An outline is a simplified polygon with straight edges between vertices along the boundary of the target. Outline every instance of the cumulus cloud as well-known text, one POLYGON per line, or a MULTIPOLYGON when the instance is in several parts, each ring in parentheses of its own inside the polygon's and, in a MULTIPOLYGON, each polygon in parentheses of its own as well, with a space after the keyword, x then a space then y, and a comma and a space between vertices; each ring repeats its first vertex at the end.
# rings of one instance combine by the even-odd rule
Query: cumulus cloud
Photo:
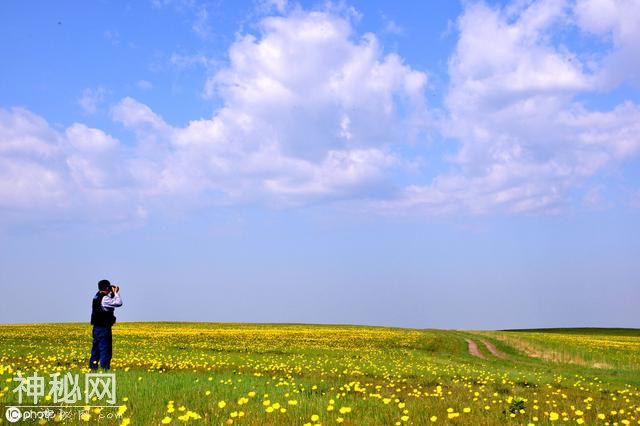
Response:
MULTIPOLYGON (((356 34, 351 9, 302 10, 277 1, 268 4, 283 15, 263 17, 257 24, 255 34, 240 34, 230 46, 226 64, 213 67, 210 57, 172 55, 172 64, 183 67, 203 65, 208 74, 202 92, 220 106, 211 116, 193 120, 182 126, 173 126, 148 105, 128 96, 110 107, 111 118, 131 134, 131 143, 125 144, 101 130, 76 122, 62 131, 55 130, 44 119, 24 109, 0 110, 0 203, 5 207, 55 206, 59 208, 111 205, 133 217, 145 217, 152 205, 214 205, 259 202, 270 205, 291 205, 334 200, 364 200, 385 211, 436 214, 555 211, 567 204, 576 188, 589 187, 587 180, 636 156, 640 148, 640 106, 628 100, 607 109, 596 110, 578 101, 583 94, 599 94, 635 78, 631 71, 613 75, 617 62, 630 55, 637 46, 627 16, 635 16, 635 6, 626 2, 545 0, 490 7, 483 3, 468 3, 456 24, 458 40, 448 64, 449 84, 441 111, 433 115, 426 104, 427 74, 408 65, 397 53, 385 53, 374 33, 356 34), (454 145, 453 154, 439 159, 404 158, 398 154, 408 144, 421 144, 425 130, 437 130, 454 145), (610 42, 610 49, 597 57, 573 51, 553 35, 570 25, 576 30, 610 42), (440 160, 446 170, 425 170, 420 167, 440 160)), ((80 103, 88 114, 95 113, 103 102, 104 89, 86 90, 80 103)), ((604 190, 597 189, 578 198, 591 205, 604 190)))
POLYGON ((91 115, 95 114, 103 103, 105 99, 106 91, 103 87, 99 87, 95 89, 88 88, 84 90, 82 96, 78 99, 78 103, 86 114, 91 115))
POLYGON ((280 13, 285 13, 288 6, 288 0, 260 0, 258 3, 258 10, 266 14, 267 14, 273 11, 280 13))
POLYGON ((384 15, 381 16, 381 17, 384 24, 384 31, 387 33, 391 34, 400 35, 404 34, 404 28, 395 21, 391 19, 384 15))
POLYGON ((241 38, 230 48, 230 66, 211 77, 207 87, 218 92, 225 102, 223 114, 232 114, 236 117, 250 116, 254 127, 263 137, 269 134, 287 152, 299 156, 316 157, 324 155, 327 149, 360 146, 382 146, 405 139, 411 123, 424 119, 424 95, 426 75, 409 67, 395 54, 383 55, 375 35, 369 33, 354 41, 351 24, 347 19, 320 12, 303 13, 299 12, 286 17, 265 18, 261 23, 262 35, 259 39, 249 35, 241 38), (398 109, 405 107, 409 117, 398 114, 398 109))
MULTIPOLYGON (((388 172, 402 163, 393 153, 394 146, 412 141, 424 128, 428 119, 425 101, 427 74, 410 68, 397 54, 385 54, 374 35, 369 33, 359 36, 354 33, 350 14, 331 11, 305 11, 298 9, 285 16, 269 17, 260 20, 258 34, 241 36, 230 46, 228 65, 208 77, 205 90, 220 99, 222 106, 209 118, 194 120, 183 127, 172 126, 148 106, 128 96, 111 107, 111 118, 132 132, 134 143, 126 146, 105 132, 76 122, 60 133, 53 129, 41 118, 24 110, 4 112, 3 138, 0 147, 4 164, 3 173, 25 181, 21 190, 3 194, 4 203, 28 206, 31 199, 19 198, 28 184, 42 186, 26 192, 43 203, 91 204, 97 206, 122 203, 126 200, 168 204, 177 199, 212 205, 259 200, 268 204, 289 205, 321 200, 361 198, 382 190, 389 181, 388 172), (29 167, 14 160, 23 150, 23 160, 29 167)), ((80 104, 89 113, 95 113, 105 91, 86 89, 80 104)), ((184 58, 175 56, 174 61, 182 63, 184 58)))
POLYGON ((73 124, 61 132, 53 128, 41 117, 23 108, 14 108, 7 110, 0 108, 0 208, 6 211, 39 213, 47 217, 66 217, 70 214, 74 216, 112 221, 130 221, 140 217, 143 206, 137 203, 131 188, 132 178, 128 171, 131 155, 118 140, 100 130, 78 123, 73 124))
POLYGON ((168 127, 162 118, 157 115, 147 106, 130 97, 126 97, 115 106, 112 110, 112 115, 114 120, 123 124, 124 126, 135 129, 148 128, 161 132, 168 130, 168 127))
MULTIPOLYGON (((554 211, 568 201, 570 190, 602 170, 632 157, 640 148, 640 110, 635 103, 625 102, 608 111, 592 111, 575 100, 578 94, 599 91, 601 78, 597 71, 590 73, 575 53, 552 38, 553 30, 572 21, 570 4, 560 0, 547 0, 531 3, 517 3, 504 8, 493 8, 481 3, 470 4, 458 21, 459 40, 449 62, 450 86, 446 99, 447 117, 443 123, 443 133, 459 142, 459 149, 451 160, 452 172, 436 177, 430 185, 409 185, 397 202, 383 203, 386 208, 413 208, 436 213, 455 211, 477 213, 495 212, 554 211)), ((610 28, 611 18, 607 18, 604 28, 610 28)), ((618 8, 613 15, 617 16, 624 11, 618 8)))
POLYGON ((574 7, 576 21, 582 30, 589 32, 606 40, 612 45, 612 49, 605 57, 598 75, 600 84, 605 88, 610 88, 627 81, 640 88, 640 24, 640 2, 633 0, 578 0, 574 7))
POLYGON ((113 118, 143 136, 155 138, 158 147, 167 142, 167 157, 143 168, 151 173, 146 180, 155 184, 151 192, 177 194, 200 191, 223 203, 262 197, 270 202, 295 203, 317 198, 357 197, 385 178, 384 172, 398 163, 392 152, 392 145, 410 141, 426 124, 427 116, 424 98, 426 75, 409 67, 395 54, 385 55, 373 34, 355 37, 349 17, 323 12, 306 12, 298 10, 284 17, 267 17, 260 22, 258 35, 242 35, 229 49, 229 65, 209 77, 205 87, 206 94, 221 98, 223 106, 209 119, 194 120, 183 128, 170 127, 148 107, 128 97, 113 108, 113 118))
POLYGON ((60 135, 53 131, 42 118, 22 108, 15 108, 8 110, 0 109, 0 207, 9 208, 36 208, 52 206, 57 207, 66 203, 66 192, 64 174, 61 170, 63 158, 60 147, 60 135))

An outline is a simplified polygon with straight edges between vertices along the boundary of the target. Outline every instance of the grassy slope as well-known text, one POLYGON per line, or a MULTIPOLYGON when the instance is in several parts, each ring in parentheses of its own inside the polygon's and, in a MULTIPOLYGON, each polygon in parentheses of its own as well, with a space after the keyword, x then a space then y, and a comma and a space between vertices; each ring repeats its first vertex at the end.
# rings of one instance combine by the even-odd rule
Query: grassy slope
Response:
POLYGON ((572 366, 579 366, 584 370, 590 370, 594 374, 607 376, 612 378, 621 377, 628 382, 638 386, 638 378, 640 367, 640 330, 634 329, 581 328, 575 329, 558 329, 513 330, 501 332, 487 332, 483 333, 503 345, 509 347, 530 358, 564 364, 566 369, 572 366))
MULTIPOLYGON (((344 424, 427 424, 432 416, 437 416, 437 421, 461 424, 546 424, 551 411, 572 421, 582 418, 589 424, 597 422, 597 413, 605 413, 608 421, 637 421, 636 408, 640 406, 640 372, 631 368, 601 369, 587 365, 558 363, 527 356, 501 340, 502 336, 513 334, 544 349, 544 338, 550 331, 502 332, 473 332, 434 330, 413 330, 377 327, 235 324, 160 323, 124 323, 115 328, 116 354, 113 365, 118 376, 118 393, 134 424, 156 424, 166 415, 178 423, 177 417, 190 409, 212 424, 222 424, 235 412, 244 411, 246 415, 236 424, 305 424, 316 413, 321 424, 336 424, 337 418, 344 418, 344 424), (487 359, 482 361, 468 355, 465 337, 476 340, 487 359), (510 357, 506 360, 495 359, 480 343, 480 339, 489 340, 510 357), (526 398, 525 411, 510 418, 508 411, 513 397, 526 398), (268 413, 263 402, 268 400, 271 407, 277 403, 288 411, 268 413), (174 400, 174 413, 167 413, 167 402, 174 400), (460 416, 448 420, 448 408, 460 416), (339 407, 351 407, 350 413, 339 413, 339 407), (237 404, 241 396, 250 399, 246 404, 237 404), (225 408, 218 408, 219 401, 225 401, 225 408), (295 400, 297 405, 288 405, 288 400, 295 400)), ((77 324, 29 326, 0 326, 0 380, 11 379, 17 369, 28 370, 35 367, 40 373, 78 371, 85 365, 90 343, 88 326, 77 324)), ((553 331, 557 336, 595 335, 599 338, 621 335, 599 330, 592 333, 584 329, 577 333, 553 331)), ((627 361, 626 349, 608 349, 611 362, 627 361)), ((9 403, 15 397, 9 390, 0 391, 0 406, 9 403)), ((584 349, 577 340, 572 350, 583 355, 584 349)), ((545 347, 552 351, 558 349, 553 342, 545 347)), ((639 336, 629 331, 628 338, 639 336)))
POLYGON ((630 328, 597 328, 591 327, 587 328, 581 327, 583 328, 553 328, 531 329, 519 329, 503 330, 501 331, 516 332, 555 333, 560 334, 585 335, 616 336, 640 336, 640 329, 630 328))

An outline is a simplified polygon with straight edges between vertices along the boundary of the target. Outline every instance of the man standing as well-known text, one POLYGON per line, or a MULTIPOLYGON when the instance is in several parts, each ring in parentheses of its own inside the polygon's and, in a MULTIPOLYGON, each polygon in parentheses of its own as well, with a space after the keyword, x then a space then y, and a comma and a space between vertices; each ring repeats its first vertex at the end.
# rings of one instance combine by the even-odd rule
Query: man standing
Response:
POLYGON ((90 369, 97 369, 98 365, 104 369, 109 369, 112 355, 112 332, 111 328, 116 321, 114 314, 114 309, 122 306, 122 300, 119 294, 119 286, 112 286, 108 280, 101 280, 98 284, 98 291, 94 297, 92 303, 91 323, 93 326, 93 343, 91 352, 90 365, 90 369))

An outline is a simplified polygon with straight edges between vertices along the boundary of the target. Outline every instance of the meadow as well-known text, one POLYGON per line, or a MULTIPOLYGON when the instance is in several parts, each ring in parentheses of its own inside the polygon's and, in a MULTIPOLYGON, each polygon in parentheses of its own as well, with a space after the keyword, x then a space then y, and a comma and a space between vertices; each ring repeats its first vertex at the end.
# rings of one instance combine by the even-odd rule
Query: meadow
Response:
MULTIPOLYGON (((229 425, 405 425, 448 424, 473 425, 514 424, 602 424, 617 425, 640 424, 640 331, 619 329, 573 329, 481 332, 350 326, 192 323, 120 323, 114 327, 114 357, 111 370, 117 374, 118 411, 122 417, 116 421, 99 419, 105 409, 92 409, 82 418, 63 423, 139 424, 144 425, 194 423, 229 425), (471 343, 478 349, 474 356, 469 350, 471 343)), ((39 324, 30 325, 0 325, 0 409, 16 403, 14 376, 35 371, 44 376, 56 372, 85 372, 91 343, 91 327, 83 324, 39 324)))

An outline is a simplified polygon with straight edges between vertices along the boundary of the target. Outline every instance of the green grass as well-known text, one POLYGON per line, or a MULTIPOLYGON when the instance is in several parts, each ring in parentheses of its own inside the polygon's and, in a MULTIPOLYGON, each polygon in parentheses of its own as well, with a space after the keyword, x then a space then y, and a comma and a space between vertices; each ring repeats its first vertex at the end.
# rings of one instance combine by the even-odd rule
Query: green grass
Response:
POLYGON ((491 332, 486 334, 504 343, 512 346, 531 357, 541 358, 546 360, 597 368, 604 371, 613 370, 616 375, 627 375, 632 381, 640 368, 640 330, 632 329, 581 328, 575 329, 551 329, 513 330, 501 332, 491 332))
MULTIPOLYGON (((640 338, 639 330, 567 329, 489 332, 291 324, 123 323, 114 328, 114 356, 112 367, 117 376, 118 405, 127 406, 123 417, 133 424, 158 424, 167 416, 173 424, 183 424, 179 417, 190 410, 202 418, 188 422, 224 425, 230 418, 236 424, 278 425, 331 424, 362 425, 430 424, 433 415, 437 423, 490 425, 495 424, 551 424, 554 412, 559 418, 555 423, 575 423, 581 418, 586 424, 623 423, 637 424, 640 417, 640 372, 636 363, 640 338), (482 360, 469 355, 465 338, 475 339, 486 359, 482 360), (480 340, 488 340, 509 357, 504 360, 493 357, 480 340), (534 357, 522 351, 523 344, 534 348, 542 356, 534 357), (561 349, 566 358, 554 362, 543 354, 557 354, 561 349), (518 398, 523 398, 524 410, 512 412, 518 398), (168 401, 173 401, 174 413, 167 412, 168 401), (350 412, 339 413, 340 407, 348 407, 350 412), (231 415, 243 410, 242 419, 231 415), (449 409, 459 415, 449 419, 449 409), (281 406, 269 413, 267 407, 281 406), (607 344, 606 351, 597 345, 607 344)), ((40 325, 0 325, 0 407, 16 403, 12 379, 17 372, 85 372, 90 346, 90 326, 82 324, 44 324, 40 325)), ((99 420, 94 412, 89 422, 115 425, 115 421, 99 420)))
POLYGON ((516 332, 526 332, 549 333, 565 334, 584 335, 616 336, 633 336, 640 337, 640 329, 630 328, 607 328, 583 327, 581 328, 553 328, 531 329, 519 329, 503 330, 501 331, 516 332))

